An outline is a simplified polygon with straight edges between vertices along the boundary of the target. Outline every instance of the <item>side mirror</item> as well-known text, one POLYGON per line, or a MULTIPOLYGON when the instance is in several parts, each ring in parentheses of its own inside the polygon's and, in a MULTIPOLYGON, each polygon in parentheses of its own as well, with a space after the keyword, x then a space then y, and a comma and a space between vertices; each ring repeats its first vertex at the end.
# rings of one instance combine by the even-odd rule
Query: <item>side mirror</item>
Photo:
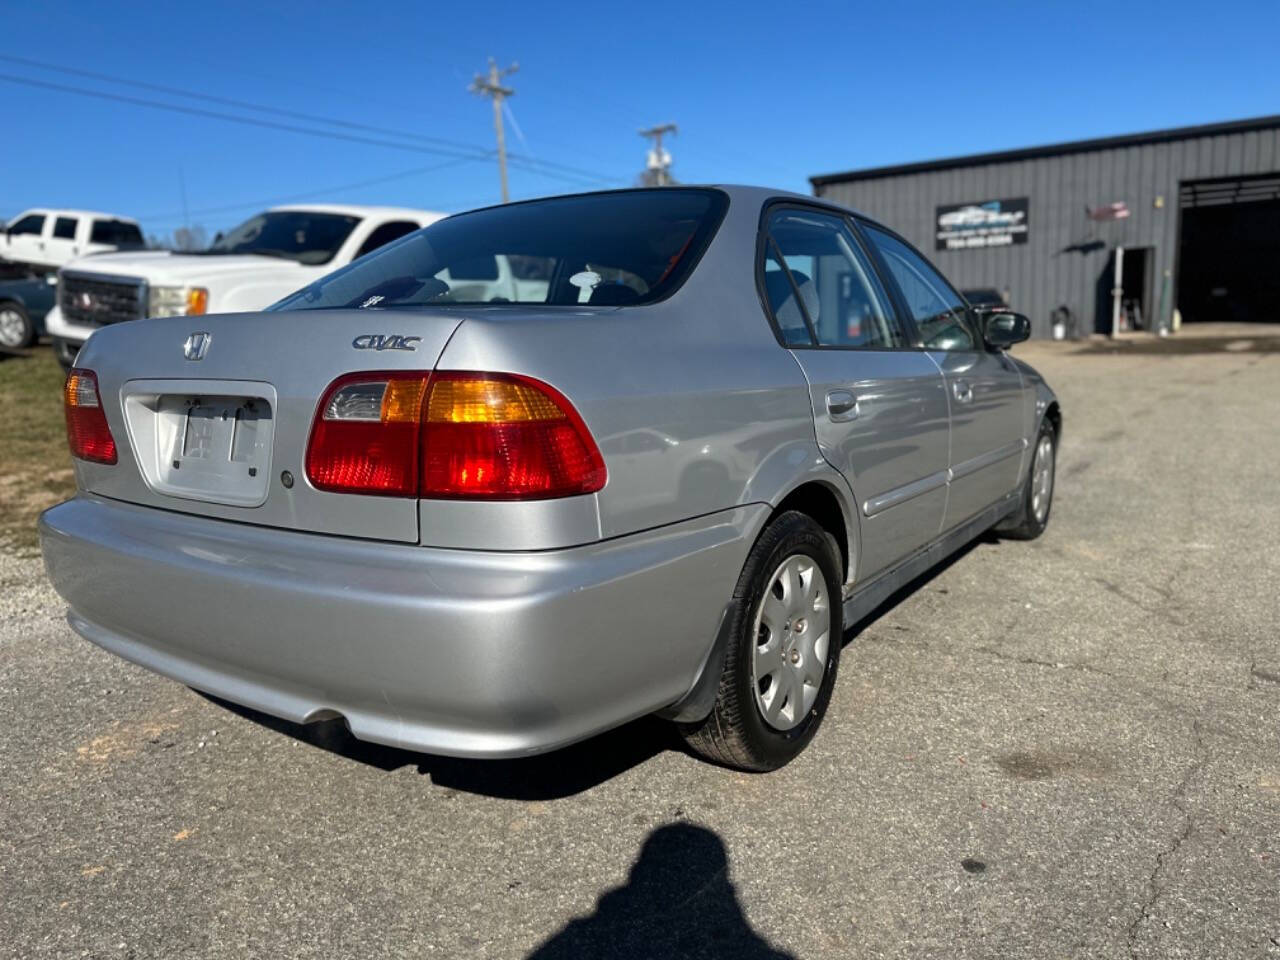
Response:
POLYGON ((1030 337, 1031 329, 1030 320, 1024 315, 1007 311, 1003 312, 992 312, 982 318, 984 341, 990 348, 1003 350, 1030 337))

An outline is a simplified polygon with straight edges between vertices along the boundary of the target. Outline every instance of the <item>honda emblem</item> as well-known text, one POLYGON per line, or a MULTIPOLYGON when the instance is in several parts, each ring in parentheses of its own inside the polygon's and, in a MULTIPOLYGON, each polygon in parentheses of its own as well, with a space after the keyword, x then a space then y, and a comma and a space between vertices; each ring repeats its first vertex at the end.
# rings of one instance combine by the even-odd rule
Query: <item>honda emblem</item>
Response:
POLYGON ((194 332, 186 340, 184 346, 184 356, 189 361, 201 361, 207 353, 212 339, 211 334, 204 332, 194 332))

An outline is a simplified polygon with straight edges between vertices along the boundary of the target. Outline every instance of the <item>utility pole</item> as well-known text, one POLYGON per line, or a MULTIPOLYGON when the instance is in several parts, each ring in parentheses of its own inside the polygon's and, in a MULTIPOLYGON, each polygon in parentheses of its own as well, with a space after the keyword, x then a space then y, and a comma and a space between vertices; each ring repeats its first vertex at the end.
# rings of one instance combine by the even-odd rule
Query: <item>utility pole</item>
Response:
POLYGON ((500 71, 494 59, 490 56, 487 76, 478 73, 469 87, 470 92, 491 98, 493 105, 501 186, 502 203, 509 202, 505 143, 502 108, 504 98, 515 95, 514 89, 501 84, 502 78, 518 71, 518 64, 514 62, 508 67, 500 71))
POLYGON ((669 123, 638 131, 640 135, 653 141, 653 148, 648 152, 644 181, 650 185, 659 186, 669 186, 673 181, 670 175, 671 155, 663 147, 663 136, 667 134, 677 135, 677 124, 669 123))

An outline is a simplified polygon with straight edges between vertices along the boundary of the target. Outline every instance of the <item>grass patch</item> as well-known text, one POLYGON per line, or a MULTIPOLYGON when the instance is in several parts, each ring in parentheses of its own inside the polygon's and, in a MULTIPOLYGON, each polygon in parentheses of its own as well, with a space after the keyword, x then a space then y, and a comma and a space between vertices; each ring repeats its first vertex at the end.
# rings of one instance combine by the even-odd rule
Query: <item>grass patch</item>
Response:
POLYGON ((67 444, 62 399, 62 388, 65 377, 51 350, 40 348, 25 356, 11 356, 0 360, 0 542, 22 554, 31 554, 37 550, 36 518, 43 509, 71 496, 76 488, 67 444))

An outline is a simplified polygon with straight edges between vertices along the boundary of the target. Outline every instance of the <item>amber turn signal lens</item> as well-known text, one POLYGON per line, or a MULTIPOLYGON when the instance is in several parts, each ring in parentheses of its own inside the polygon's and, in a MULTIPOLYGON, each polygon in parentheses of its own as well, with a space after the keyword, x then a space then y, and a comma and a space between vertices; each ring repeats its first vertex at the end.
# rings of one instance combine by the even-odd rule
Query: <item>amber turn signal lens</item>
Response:
POLYGON ((187 297, 187 315, 201 315, 206 313, 208 305, 208 289, 197 287, 193 287, 188 290, 187 297))
POLYGON ((428 422, 465 423, 506 423, 563 419, 565 415, 550 396, 532 385, 515 380, 478 377, 474 379, 438 379, 433 382, 427 417, 428 422))

